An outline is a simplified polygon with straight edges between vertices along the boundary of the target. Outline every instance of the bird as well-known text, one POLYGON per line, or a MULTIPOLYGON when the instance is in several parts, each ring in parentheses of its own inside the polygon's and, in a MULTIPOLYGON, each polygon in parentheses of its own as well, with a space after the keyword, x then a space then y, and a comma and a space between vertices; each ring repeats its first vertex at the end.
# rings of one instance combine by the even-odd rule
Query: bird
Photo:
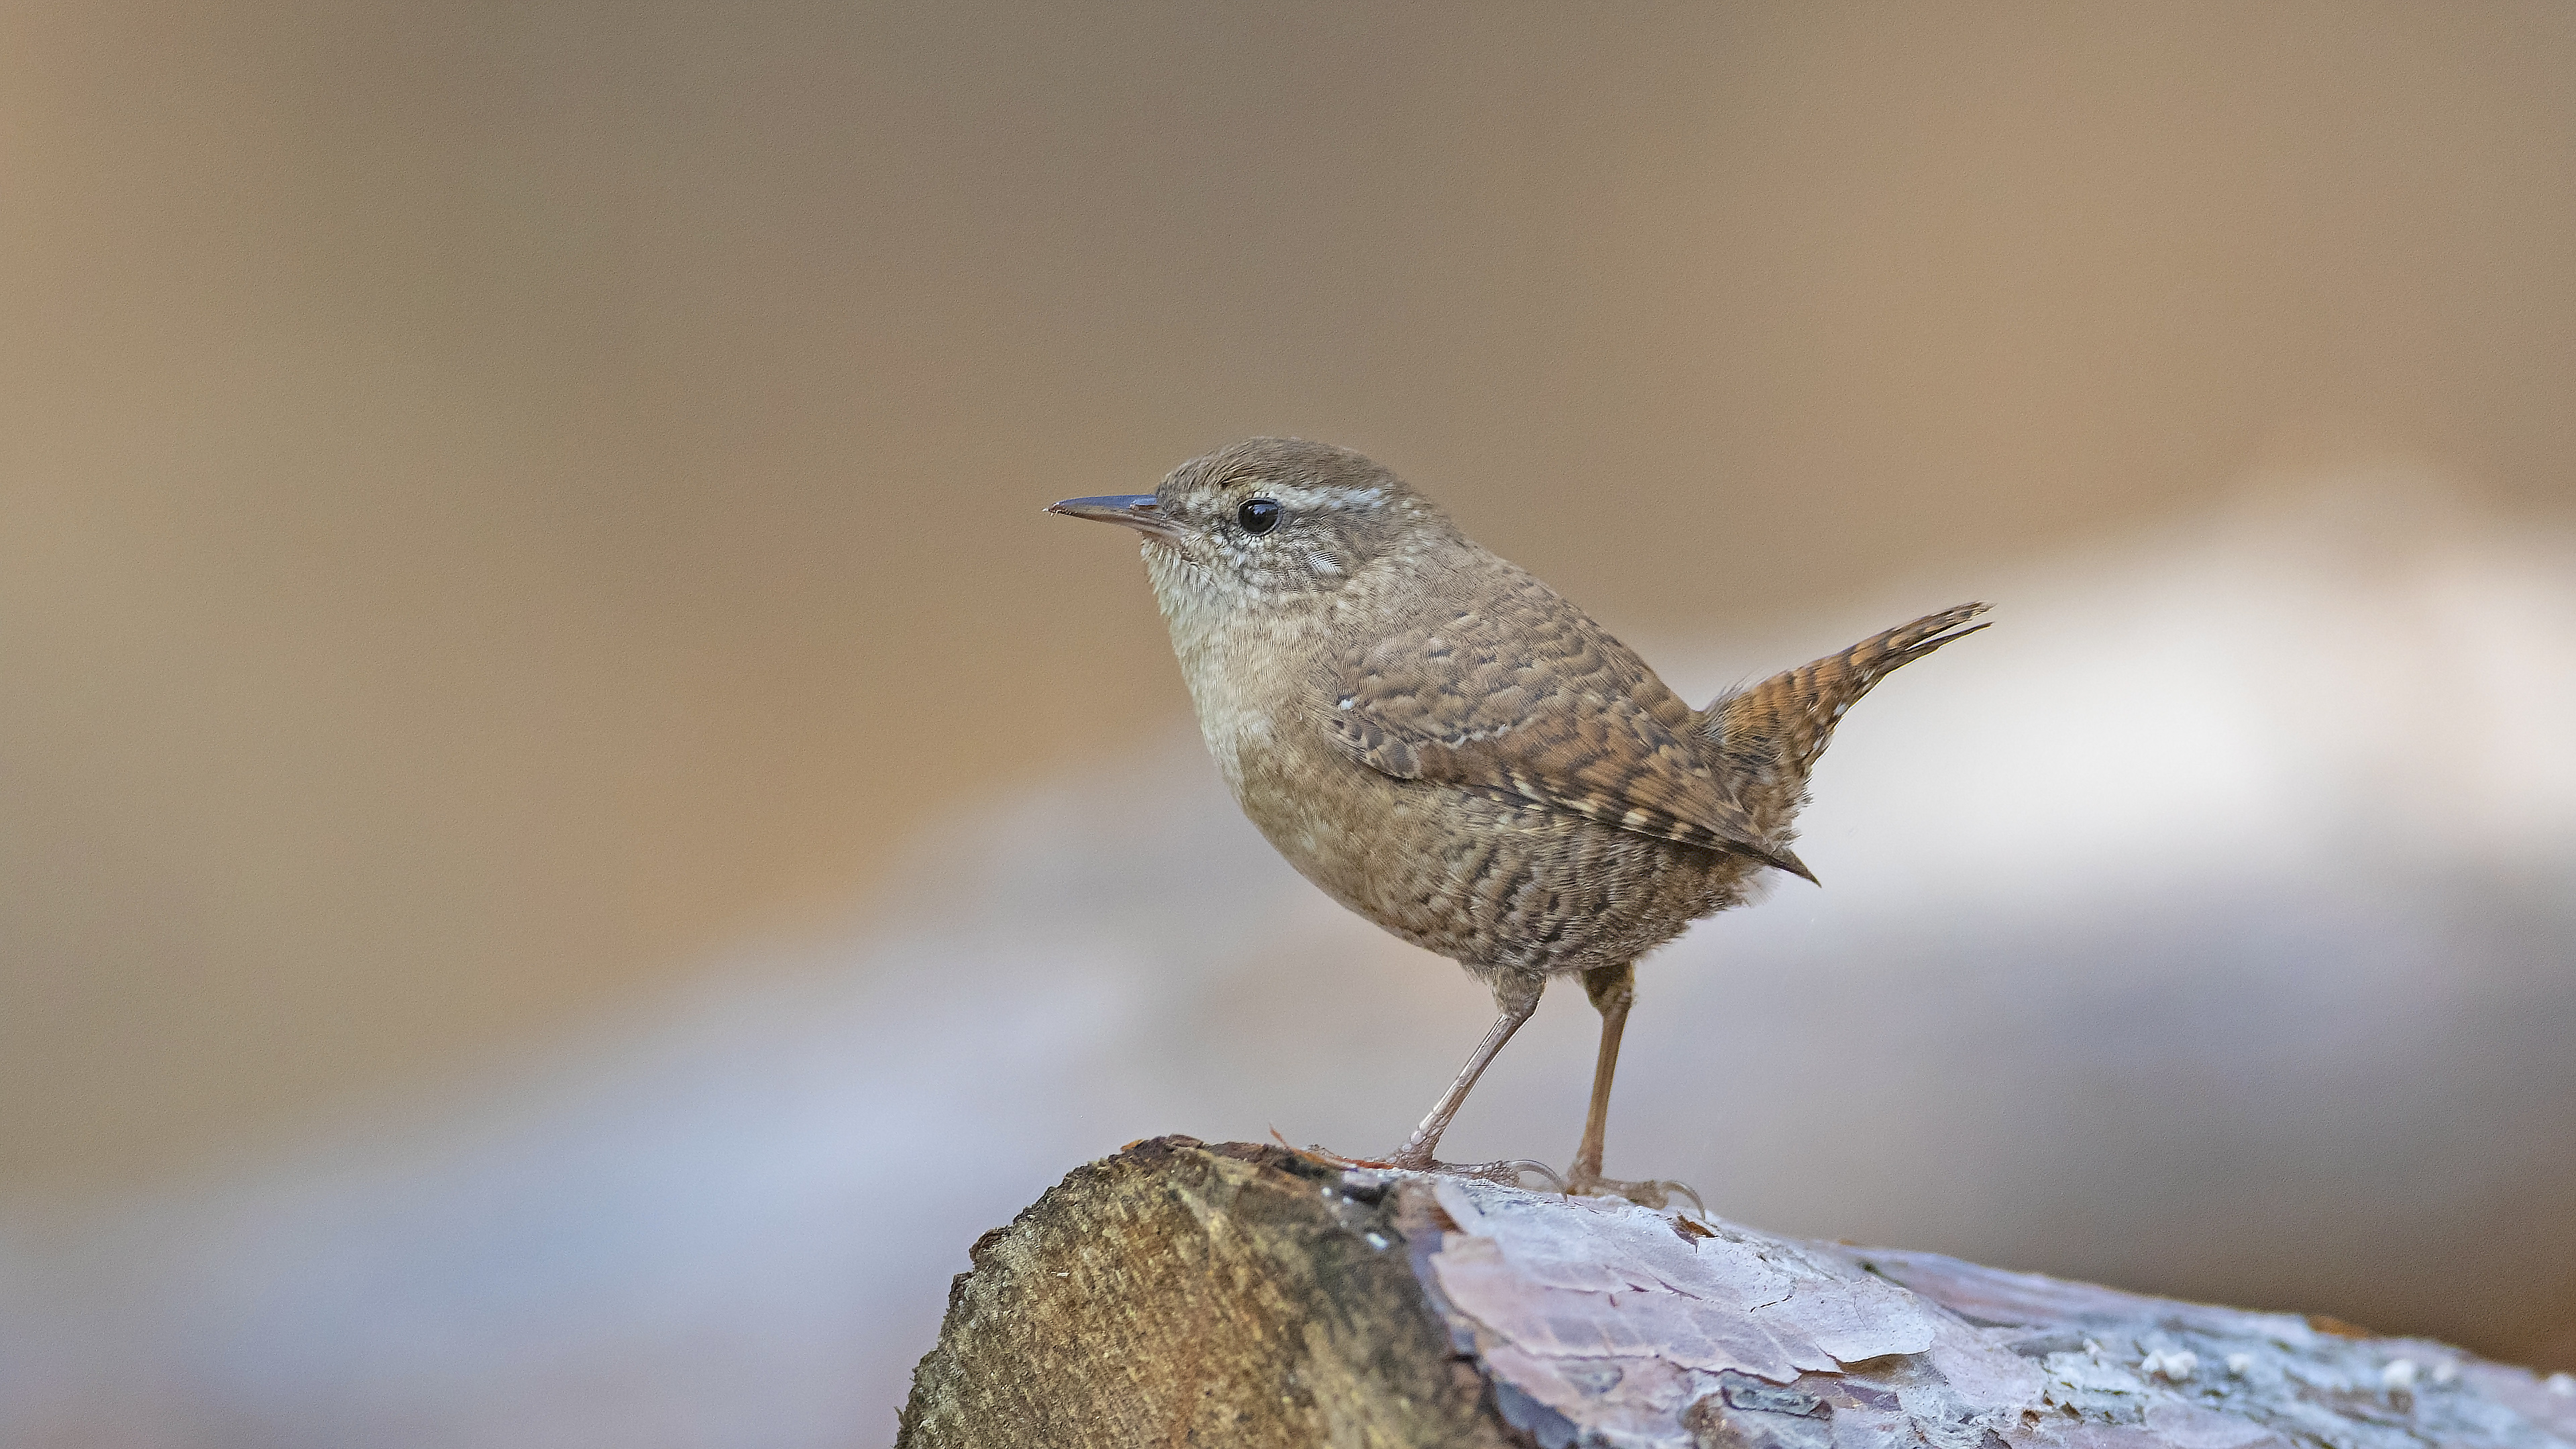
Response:
POLYGON ((1444 510, 1381 464, 1346 448, 1295 438, 1252 438, 1180 464, 1151 493, 1067 498, 1046 511, 1132 528, 1208 748, 1241 810, 1297 871, 1339 903, 1402 939, 1458 962, 1492 991, 1497 1018, 1405 1142, 1382 1157, 1338 1161, 1517 1182, 1533 1170, 1571 1192, 1663 1205, 1674 1182, 1607 1178, 1603 1170, 1609 1103, 1622 1034, 1635 999, 1635 962, 1701 918, 1742 903, 1774 872, 1816 881, 1791 846, 1812 769, 1846 710, 1888 673, 1984 627, 1980 602, 1929 615, 1692 709, 1632 651, 1542 581, 1470 540, 1444 510), (1435 1149, 1481 1074, 1535 1009, 1548 980, 1578 975, 1602 1025, 1585 1128, 1566 1175, 1531 1160, 1444 1164, 1435 1149))

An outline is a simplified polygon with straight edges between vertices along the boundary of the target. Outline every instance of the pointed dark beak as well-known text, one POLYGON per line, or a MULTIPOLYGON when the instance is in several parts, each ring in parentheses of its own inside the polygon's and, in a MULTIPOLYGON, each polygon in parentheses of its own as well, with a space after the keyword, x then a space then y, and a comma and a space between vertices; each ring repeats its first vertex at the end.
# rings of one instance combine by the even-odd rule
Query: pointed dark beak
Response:
POLYGON ((1158 512, 1156 496, 1149 494, 1139 495, 1113 495, 1073 498, 1050 505, 1045 511, 1068 516, 1122 524, 1152 536, 1176 540, 1180 535, 1179 527, 1158 512))

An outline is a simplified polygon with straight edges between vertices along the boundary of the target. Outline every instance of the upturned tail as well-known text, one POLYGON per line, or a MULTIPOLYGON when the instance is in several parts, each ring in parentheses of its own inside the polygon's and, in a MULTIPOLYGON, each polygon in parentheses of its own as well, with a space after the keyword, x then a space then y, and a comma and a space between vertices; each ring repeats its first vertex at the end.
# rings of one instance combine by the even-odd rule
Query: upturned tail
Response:
POLYGON ((1973 602, 1893 628, 1841 651, 1723 696, 1695 715, 1693 724, 1700 739, 1715 750, 1721 774, 1735 790, 1754 827, 1767 838, 1786 840, 1786 830, 1806 800, 1809 774, 1845 711, 1889 673, 1987 625, 1968 623, 1989 606, 1973 602))

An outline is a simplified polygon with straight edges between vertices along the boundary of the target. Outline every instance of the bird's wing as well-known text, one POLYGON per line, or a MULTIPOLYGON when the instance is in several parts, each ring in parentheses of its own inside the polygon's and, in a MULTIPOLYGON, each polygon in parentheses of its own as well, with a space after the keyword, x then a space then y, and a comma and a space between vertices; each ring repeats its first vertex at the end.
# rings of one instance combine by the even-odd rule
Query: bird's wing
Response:
POLYGON ((1648 836, 1745 855, 1813 879, 1792 853, 1763 839, 1693 748, 1690 709, 1621 644, 1537 580, 1514 570, 1515 578, 1477 609, 1452 609, 1342 652, 1328 709, 1327 730, 1359 762, 1390 777, 1494 791, 1648 836))

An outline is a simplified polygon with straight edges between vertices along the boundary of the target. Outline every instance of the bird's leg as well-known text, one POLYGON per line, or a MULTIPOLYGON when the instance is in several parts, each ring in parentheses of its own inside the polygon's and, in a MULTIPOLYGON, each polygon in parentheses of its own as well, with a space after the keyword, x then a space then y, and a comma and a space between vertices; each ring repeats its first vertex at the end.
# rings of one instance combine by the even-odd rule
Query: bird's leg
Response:
POLYGON ((1582 977, 1588 998, 1602 1016, 1602 1028, 1589 1106, 1582 1137, 1569 1171, 1568 1193, 1621 1197, 1655 1209, 1664 1206, 1675 1189, 1699 1203, 1698 1195, 1682 1183, 1666 1181, 1625 1182, 1603 1178, 1602 1171, 1607 1117, 1621 1038, 1635 995, 1633 962, 1586 970, 1582 977))
POLYGON ((1603 1019, 1585 1127, 1569 1172, 1576 1184, 1599 1180, 1603 1163, 1607 1117, 1622 1034, 1635 995, 1633 962, 1591 969, 1581 975, 1587 996, 1603 1019))
POLYGON ((1555 1173, 1535 1162, 1515 1161, 1460 1165, 1438 1163, 1432 1153, 1483 1071, 1525 1021, 1534 1013, 1544 986, 1545 977, 1505 971, 1497 976, 1493 988, 1499 1015, 1438 1101, 1402 1146, 1388 1157, 1388 1165, 1406 1169, 1457 1173, 1515 1184, 1523 1172, 1534 1170, 1556 1181, 1555 1173))

